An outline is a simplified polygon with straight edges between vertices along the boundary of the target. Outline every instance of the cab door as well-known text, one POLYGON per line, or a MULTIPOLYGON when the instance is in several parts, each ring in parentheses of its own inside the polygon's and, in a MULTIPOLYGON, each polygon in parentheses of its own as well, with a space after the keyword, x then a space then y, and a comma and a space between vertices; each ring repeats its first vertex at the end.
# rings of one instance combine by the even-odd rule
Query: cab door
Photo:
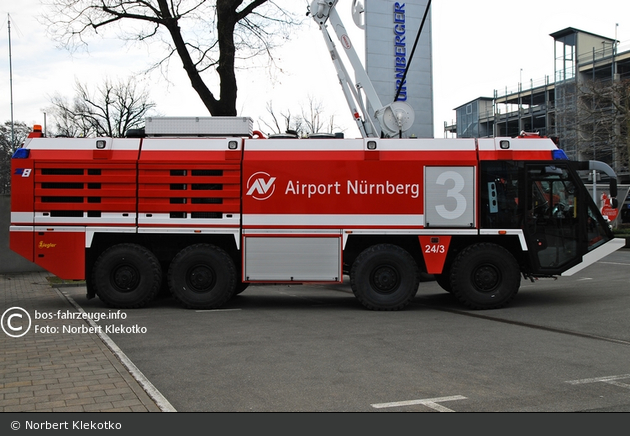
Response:
POLYGON ((559 274, 579 262, 586 250, 586 215, 588 195, 584 189, 580 189, 581 183, 574 172, 565 164, 554 163, 550 164, 527 164, 527 179, 526 183, 527 207, 525 227, 533 267, 538 273, 559 274))
POLYGON ((566 163, 532 163, 526 166, 526 183, 527 209, 524 228, 527 238, 532 265, 535 273, 555 275, 563 272, 582 261, 582 256, 613 238, 611 232, 575 171, 566 163))

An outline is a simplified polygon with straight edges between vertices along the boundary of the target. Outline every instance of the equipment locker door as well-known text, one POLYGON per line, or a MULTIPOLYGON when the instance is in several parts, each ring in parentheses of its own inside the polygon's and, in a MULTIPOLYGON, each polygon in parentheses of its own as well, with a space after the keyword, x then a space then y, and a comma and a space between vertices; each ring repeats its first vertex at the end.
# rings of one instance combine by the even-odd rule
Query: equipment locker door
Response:
POLYGON ((463 167, 425 167, 425 227, 461 227, 470 228, 475 227, 475 168, 468 166, 463 167))

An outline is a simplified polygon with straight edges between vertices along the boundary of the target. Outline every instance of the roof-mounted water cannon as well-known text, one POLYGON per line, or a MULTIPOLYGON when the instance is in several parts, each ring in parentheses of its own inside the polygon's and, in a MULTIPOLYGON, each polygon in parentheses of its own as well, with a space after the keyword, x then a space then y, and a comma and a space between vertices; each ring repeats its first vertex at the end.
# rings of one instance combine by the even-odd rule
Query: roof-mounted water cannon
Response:
POLYGON ((393 135, 403 136, 401 134, 411 128, 415 120, 415 113, 412 107, 407 103, 400 101, 396 101, 379 110, 376 112, 376 116, 379 121, 384 132, 388 136, 395 136, 393 135))
POLYGON ((352 9, 352 15, 355 25, 361 29, 365 29, 365 21, 363 13, 365 12, 363 5, 359 0, 353 0, 352 9))
MULTIPOLYGON (((363 137, 387 137, 400 136, 413 125, 415 118, 413 107, 399 100, 387 105, 383 105, 366 71, 336 10, 337 0, 315 0, 310 4, 308 12, 319 26, 329 51, 347 102, 352 114, 363 137), (327 24, 330 24, 341 44, 355 74, 355 82, 351 80, 347 70, 328 31, 327 24), (372 113, 368 109, 368 105, 372 108, 372 113)), ((364 8, 358 1, 354 0, 352 5, 353 19, 359 28, 365 28, 363 17, 364 8)))

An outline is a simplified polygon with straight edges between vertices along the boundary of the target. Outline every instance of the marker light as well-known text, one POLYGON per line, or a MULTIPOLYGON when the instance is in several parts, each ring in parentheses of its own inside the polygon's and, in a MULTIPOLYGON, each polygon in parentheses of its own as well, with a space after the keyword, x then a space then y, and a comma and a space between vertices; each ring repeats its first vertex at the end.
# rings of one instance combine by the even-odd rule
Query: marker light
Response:
POLYGON ((556 149, 558 150, 552 150, 552 156, 554 160, 569 160, 569 159, 565 152, 561 149, 556 149))
POLYGON ((28 134, 28 138, 40 138, 44 136, 41 125, 36 124, 33 126, 33 130, 28 134))
POLYGON ((18 148, 14 153, 12 157, 14 159, 26 159, 29 157, 30 151, 29 149, 23 148, 18 148))

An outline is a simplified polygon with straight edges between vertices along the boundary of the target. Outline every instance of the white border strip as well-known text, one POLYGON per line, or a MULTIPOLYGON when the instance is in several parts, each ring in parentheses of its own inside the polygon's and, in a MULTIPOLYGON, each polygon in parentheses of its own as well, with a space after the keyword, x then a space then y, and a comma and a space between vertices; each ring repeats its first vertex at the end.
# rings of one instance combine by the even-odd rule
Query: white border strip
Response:
POLYGON ((624 247, 626 243, 625 238, 614 238, 603 245, 595 249, 583 256, 583 259, 581 263, 562 273, 561 276, 570 276, 593 264, 612 253, 624 247))
POLYGON ((10 215, 11 219, 10 217, 12 223, 32 223, 34 220, 34 212, 11 212, 10 215))
POLYGON ((319 227, 326 226, 346 227, 361 226, 389 226, 393 227, 402 226, 424 226, 424 215, 408 215, 398 214, 392 215, 378 214, 284 214, 243 214, 243 226, 291 225, 306 226, 310 225, 319 227))
POLYGON ((528 251, 528 247, 525 238, 524 233, 522 229, 480 229, 479 232, 480 235, 501 236, 514 236, 514 235, 518 236, 521 246, 522 251, 528 251), (502 234, 498 232, 506 232, 502 234))
POLYGON ((89 217, 87 212, 83 212, 83 217, 53 217, 42 212, 36 212, 34 218, 34 224, 42 226, 59 224, 66 225, 111 225, 115 224, 131 226, 135 226, 136 222, 136 214, 123 212, 119 213, 110 213, 106 212, 102 213, 100 217, 89 217))

